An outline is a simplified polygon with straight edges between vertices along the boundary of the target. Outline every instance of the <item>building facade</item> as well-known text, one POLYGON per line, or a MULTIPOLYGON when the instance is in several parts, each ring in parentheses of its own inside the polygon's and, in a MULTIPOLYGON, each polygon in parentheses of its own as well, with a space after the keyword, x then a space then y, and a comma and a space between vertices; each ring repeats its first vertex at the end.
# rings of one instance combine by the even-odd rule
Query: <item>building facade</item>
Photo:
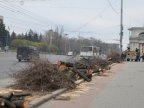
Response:
POLYGON ((144 52, 144 27, 133 27, 128 29, 129 31, 130 36, 129 39, 129 46, 131 51, 135 51, 136 48, 140 49, 141 56, 144 52))
POLYGON ((0 23, 3 23, 3 16, 0 16, 0 23))

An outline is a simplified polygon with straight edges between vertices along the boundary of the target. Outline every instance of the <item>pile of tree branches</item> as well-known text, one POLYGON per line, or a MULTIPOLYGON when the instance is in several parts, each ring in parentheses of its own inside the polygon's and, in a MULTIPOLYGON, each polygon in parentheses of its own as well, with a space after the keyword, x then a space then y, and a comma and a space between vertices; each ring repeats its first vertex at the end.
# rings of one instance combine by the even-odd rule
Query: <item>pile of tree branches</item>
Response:
POLYGON ((83 61, 83 59, 78 62, 79 66, 81 64, 82 66, 82 64, 86 67, 88 68, 86 69, 90 69, 94 72, 92 73, 97 73, 105 69, 110 69, 110 67, 109 67, 112 62, 105 59, 95 58, 93 59, 88 60, 84 59, 83 61))
POLYGON ((120 53, 112 52, 108 55, 109 62, 110 61, 113 63, 120 63, 122 60, 120 53))
POLYGON ((108 68, 111 63, 107 60, 98 59, 94 59, 92 60, 84 60, 76 61, 75 63, 65 62, 60 61, 56 64, 52 64, 48 61, 41 60, 28 63, 26 67, 18 71, 11 76, 16 79, 16 83, 15 87, 22 89, 37 91, 51 91, 56 90, 62 88, 75 88, 76 86, 75 81, 79 79, 80 78, 82 78, 87 81, 91 81, 92 77, 92 73, 99 73, 101 70, 106 69, 110 69, 108 68))
POLYGON ((52 64, 48 61, 47 61, 39 60, 41 61, 36 61, 31 63, 27 63, 29 64, 24 68, 18 71, 12 75, 16 80, 16 87, 21 88, 19 89, 24 89, 38 91, 47 91, 54 90, 62 88, 74 88, 75 86, 75 85, 70 77, 68 77, 68 72, 62 72, 65 70, 60 71, 57 65, 52 64))

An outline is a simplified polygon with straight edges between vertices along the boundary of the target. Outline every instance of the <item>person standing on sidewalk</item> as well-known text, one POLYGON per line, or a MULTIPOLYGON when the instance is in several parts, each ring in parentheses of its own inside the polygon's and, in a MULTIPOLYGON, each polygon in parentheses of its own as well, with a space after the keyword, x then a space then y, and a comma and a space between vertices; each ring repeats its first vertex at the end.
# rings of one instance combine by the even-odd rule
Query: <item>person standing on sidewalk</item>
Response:
POLYGON ((141 55, 142 61, 143 63, 144 61, 144 52, 142 56, 141 55))
POLYGON ((140 61, 140 50, 136 48, 135 52, 136 50, 136 61, 140 61))

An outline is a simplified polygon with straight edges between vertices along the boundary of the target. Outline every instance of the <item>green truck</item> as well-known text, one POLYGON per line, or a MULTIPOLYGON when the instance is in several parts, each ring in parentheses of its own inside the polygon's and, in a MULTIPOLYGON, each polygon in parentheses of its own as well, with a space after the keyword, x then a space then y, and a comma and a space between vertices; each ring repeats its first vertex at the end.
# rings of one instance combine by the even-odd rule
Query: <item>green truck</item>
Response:
POLYGON ((35 60, 39 59, 39 52, 37 48, 32 46, 19 46, 21 47, 17 47, 17 58, 19 62, 23 60, 31 61, 29 60, 35 60))

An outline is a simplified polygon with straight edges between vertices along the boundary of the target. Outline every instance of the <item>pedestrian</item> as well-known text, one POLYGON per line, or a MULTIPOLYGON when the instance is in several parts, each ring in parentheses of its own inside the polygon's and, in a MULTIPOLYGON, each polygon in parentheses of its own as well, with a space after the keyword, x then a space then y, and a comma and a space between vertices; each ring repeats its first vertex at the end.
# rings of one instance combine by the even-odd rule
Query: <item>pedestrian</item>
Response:
POLYGON ((144 52, 143 55, 141 56, 143 63, 144 61, 144 52))
POLYGON ((139 49, 136 48, 135 52, 137 53, 139 49))
POLYGON ((135 52, 136 50, 136 61, 140 61, 140 50, 136 48, 135 52))
POLYGON ((126 59, 126 54, 123 52, 122 51, 121 58, 123 61, 126 59))

